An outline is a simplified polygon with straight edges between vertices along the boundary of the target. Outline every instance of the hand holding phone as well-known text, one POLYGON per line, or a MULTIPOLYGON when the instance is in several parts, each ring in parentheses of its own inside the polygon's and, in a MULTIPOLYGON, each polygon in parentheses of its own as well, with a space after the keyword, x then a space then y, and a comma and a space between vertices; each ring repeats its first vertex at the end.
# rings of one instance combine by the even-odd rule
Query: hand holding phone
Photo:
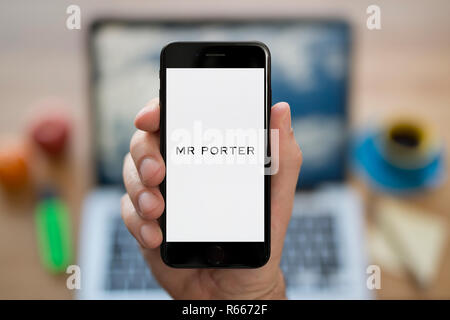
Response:
POLYGON ((136 117, 135 125, 138 129, 131 141, 130 152, 125 159, 123 171, 124 181, 127 192, 122 199, 122 216, 125 223, 142 248, 142 252, 158 282, 176 299, 285 299, 285 287, 282 273, 279 265, 286 231, 291 214, 296 184, 302 157, 291 128, 289 105, 280 102, 271 108, 270 129, 279 129, 279 169, 277 174, 272 177, 271 184, 271 255, 269 261, 263 267, 255 269, 177 269, 169 267, 161 260, 160 247, 162 240, 162 233, 158 221, 166 205, 158 188, 165 176, 165 165, 159 150, 160 130, 160 108, 158 99, 153 99, 136 117))

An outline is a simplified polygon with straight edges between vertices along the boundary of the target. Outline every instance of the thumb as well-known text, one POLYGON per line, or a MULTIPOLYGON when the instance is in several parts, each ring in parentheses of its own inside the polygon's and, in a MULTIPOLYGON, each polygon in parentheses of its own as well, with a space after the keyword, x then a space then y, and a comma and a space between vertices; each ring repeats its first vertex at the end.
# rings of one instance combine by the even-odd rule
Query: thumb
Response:
POLYGON ((290 108, 288 104, 284 102, 280 102, 273 106, 271 110, 270 129, 278 129, 278 153, 275 146, 277 141, 272 141, 272 151, 273 163, 278 166, 278 170, 271 178, 271 240, 272 254, 274 258, 281 258, 281 254, 287 227, 291 216, 295 191, 302 160, 302 153, 296 141, 291 125, 291 119, 290 108))

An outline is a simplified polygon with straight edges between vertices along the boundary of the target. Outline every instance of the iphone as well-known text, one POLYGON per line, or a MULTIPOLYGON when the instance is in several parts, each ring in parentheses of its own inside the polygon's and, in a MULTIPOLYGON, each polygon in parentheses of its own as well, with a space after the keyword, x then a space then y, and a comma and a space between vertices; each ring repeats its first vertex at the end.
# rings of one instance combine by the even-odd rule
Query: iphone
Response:
POLYGON ((160 255, 168 266, 184 268, 255 268, 264 265, 270 257, 270 176, 267 169, 270 165, 270 138, 269 129, 271 98, 270 73, 270 53, 268 48, 260 42, 175 42, 167 45, 161 50, 160 77, 160 147, 166 166, 166 177, 160 187, 165 201, 165 210, 160 219, 163 236, 160 255))

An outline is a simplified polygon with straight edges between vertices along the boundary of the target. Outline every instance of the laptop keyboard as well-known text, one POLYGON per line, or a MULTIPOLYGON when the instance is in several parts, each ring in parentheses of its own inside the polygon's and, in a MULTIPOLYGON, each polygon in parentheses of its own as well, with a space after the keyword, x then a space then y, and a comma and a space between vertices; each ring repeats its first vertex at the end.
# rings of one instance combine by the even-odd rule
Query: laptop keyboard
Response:
POLYGON ((106 283, 106 289, 111 291, 118 290, 142 290, 159 288, 159 284, 155 280, 141 254, 136 241, 129 232, 119 215, 114 221, 112 231, 112 239, 110 252, 111 252, 108 269, 106 283))
POLYGON ((306 215, 293 217, 290 222, 286 236, 281 264, 281 268, 284 274, 287 287, 293 286, 302 287, 313 287, 325 289, 336 284, 335 277, 339 270, 339 257, 337 249, 338 239, 336 232, 336 225, 335 216, 325 215, 306 215))
MULTIPOLYGON (((334 277, 339 271, 340 266, 339 259, 335 216, 322 214, 320 215, 309 215, 293 216, 289 225, 285 241, 281 266, 285 276, 287 287, 292 286, 306 288, 310 287, 325 289, 335 285, 334 277)), ((106 289, 111 291, 120 290, 142 290, 159 288, 158 284, 153 277, 142 256, 135 240, 125 226, 121 218, 117 217, 114 221, 111 231, 112 238, 108 271, 106 275, 106 289)))

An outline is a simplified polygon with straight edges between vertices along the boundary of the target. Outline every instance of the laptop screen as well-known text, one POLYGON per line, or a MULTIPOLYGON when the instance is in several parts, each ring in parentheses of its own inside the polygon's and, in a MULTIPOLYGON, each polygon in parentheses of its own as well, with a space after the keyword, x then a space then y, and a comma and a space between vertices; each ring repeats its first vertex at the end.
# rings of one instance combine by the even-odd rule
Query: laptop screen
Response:
POLYGON ((247 23, 232 22, 169 22, 142 22, 105 20, 94 24, 90 32, 91 84, 95 123, 94 132, 95 142, 96 170, 100 184, 120 184, 122 180, 122 163, 124 155, 129 151, 129 141, 134 131, 133 122, 135 116, 148 100, 159 95, 159 60, 161 48, 171 41, 262 41, 270 48, 272 59, 272 102, 286 101, 291 105, 294 132, 303 152, 304 161, 299 181, 299 187, 313 187, 325 182, 344 180, 346 170, 347 94, 349 76, 350 32, 348 24, 341 21, 263 21, 247 23))

